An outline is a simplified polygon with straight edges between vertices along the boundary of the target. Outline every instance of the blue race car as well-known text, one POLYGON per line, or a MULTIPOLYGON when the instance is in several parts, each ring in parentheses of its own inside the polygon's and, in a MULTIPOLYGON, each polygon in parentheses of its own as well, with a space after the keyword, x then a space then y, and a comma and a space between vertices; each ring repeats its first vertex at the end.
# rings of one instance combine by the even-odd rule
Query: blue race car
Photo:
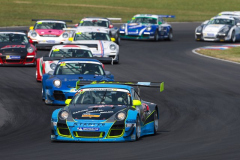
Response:
POLYGON ((43 76, 42 83, 42 98, 45 102, 46 104, 50 104, 65 105, 65 100, 71 98, 75 95, 76 91, 76 83, 79 79, 85 81, 114 81, 114 76, 108 71, 104 71, 103 66, 103 64, 99 61, 95 59, 72 58, 68 59, 63 59, 59 61, 54 71, 50 71, 48 74, 44 74, 43 76))
POLYGON ((157 104, 149 102, 143 101, 133 86, 142 87, 160 87, 160 93, 164 90, 164 82, 93 82, 92 84, 86 85, 80 88, 72 99, 67 99, 66 102, 67 106, 63 108, 58 109, 53 112, 51 122, 51 141, 86 141, 91 142, 130 141, 135 141, 145 135, 156 134, 158 129, 158 122, 159 116, 157 104))
POLYGON ((119 31, 120 35, 120 38, 125 39, 132 39, 153 40, 157 41, 161 39, 164 40, 172 40, 173 36, 173 30, 170 24, 166 23, 163 19, 164 18, 175 18, 175 16, 173 15, 160 15, 142 14, 138 14, 134 16, 131 21, 121 26, 119 31))

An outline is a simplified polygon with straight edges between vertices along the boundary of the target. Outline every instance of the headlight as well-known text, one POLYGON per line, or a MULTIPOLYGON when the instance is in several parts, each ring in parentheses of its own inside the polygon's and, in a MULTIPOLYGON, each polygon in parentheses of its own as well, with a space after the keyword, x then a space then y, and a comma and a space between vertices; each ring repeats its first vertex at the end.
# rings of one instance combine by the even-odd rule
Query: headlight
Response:
POLYGON ((53 62, 51 65, 50 63, 50 68, 53 70, 55 70, 56 66, 55 62, 54 64, 53 62))
POLYGON ((197 28, 197 32, 202 32, 202 27, 200 26, 198 27, 197 28))
POLYGON ((68 33, 63 33, 62 37, 64 38, 68 38, 68 33))
POLYGON ((28 53, 32 53, 34 50, 32 47, 28 47, 27 50, 28 53))
POLYGON ((125 25, 123 25, 122 24, 121 29, 125 29, 125 25))
POLYGON ((36 37, 37 35, 37 33, 36 32, 32 32, 31 35, 32 37, 36 37))
POLYGON ((230 28, 228 27, 226 27, 224 28, 219 32, 228 32, 230 28))
POLYGON ((61 85, 61 81, 59 80, 54 80, 53 85, 54 83, 54 86, 59 88, 61 85))
POLYGON ((152 29, 151 26, 149 26, 145 29, 148 31, 150 31, 152 29))
POLYGON ((110 48, 111 50, 115 50, 116 49, 116 45, 112 44, 111 43, 110 48))
POLYGON ((117 119, 120 120, 124 120, 126 117, 126 113, 124 112, 119 112, 117 115, 117 119))
POLYGON ((61 119, 65 120, 66 119, 68 118, 69 114, 67 111, 62 111, 60 115, 61 119))

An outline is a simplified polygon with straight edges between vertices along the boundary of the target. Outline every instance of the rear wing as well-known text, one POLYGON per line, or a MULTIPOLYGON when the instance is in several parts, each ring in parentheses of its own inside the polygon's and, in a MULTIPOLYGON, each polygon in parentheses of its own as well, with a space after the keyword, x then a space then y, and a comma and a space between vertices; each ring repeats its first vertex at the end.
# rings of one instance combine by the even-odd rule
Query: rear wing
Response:
POLYGON ((113 21, 118 21, 122 22, 122 18, 106 18, 113 21))
POLYGON ((44 20, 49 21, 59 21, 68 22, 72 23, 72 20, 64 20, 50 19, 32 19, 32 21, 39 21, 43 20, 44 22, 44 20))
POLYGON ((165 18, 175 18, 175 15, 158 15, 158 17, 165 18))
POLYGON ((0 32, 19 32, 27 34, 29 32, 26 30, 0 30, 0 32))
POLYGON ((134 86, 138 88, 138 93, 140 96, 140 87, 145 87, 156 88, 160 88, 160 92, 163 92, 164 90, 164 82, 142 82, 126 81, 99 81, 101 82, 95 81, 82 81, 78 80, 76 83, 76 89, 79 89, 81 85, 82 86, 89 84, 116 84, 123 85, 134 86))
MULTIPOLYGON (((86 58, 82 57, 82 59, 95 59, 101 62, 102 63, 109 63, 113 61, 113 59, 112 58, 104 57, 84 57, 86 58)), ((43 57, 43 61, 53 61, 58 60, 72 58, 76 58, 74 57, 43 57)), ((79 59, 81 59, 80 57, 79 59)))

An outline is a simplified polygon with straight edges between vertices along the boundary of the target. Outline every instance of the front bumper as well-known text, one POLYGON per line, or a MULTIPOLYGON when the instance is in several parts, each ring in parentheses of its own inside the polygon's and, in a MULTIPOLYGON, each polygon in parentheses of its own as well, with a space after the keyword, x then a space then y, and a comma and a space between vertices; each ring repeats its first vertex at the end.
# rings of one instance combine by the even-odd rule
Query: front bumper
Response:
POLYGON ((205 41, 230 41, 231 40, 231 36, 227 34, 219 33, 215 34, 211 33, 212 34, 207 33, 203 33, 202 35, 202 39, 205 41), (210 35, 212 36, 209 36, 210 35))
POLYGON ((124 33, 120 33, 120 38, 123 39, 130 39, 145 40, 153 40, 154 39, 154 35, 153 34, 149 34, 135 35, 127 35, 124 33))
POLYGON ((1 57, 0 58, 0 65, 5 66, 3 65, 14 66, 28 66, 26 65, 30 66, 34 66, 36 65, 36 61, 35 56, 31 56, 33 57, 26 57, 23 59, 8 59, 1 57))
POLYGON ((30 37, 34 43, 37 48, 40 49, 38 48, 43 49, 51 49, 52 47, 53 46, 59 44, 63 44, 63 42, 64 42, 68 39, 64 39, 60 37, 41 37, 37 36, 39 37, 34 38, 36 37, 32 38, 34 37, 30 37))
POLYGON ((134 123, 131 127, 125 127, 117 132, 113 131, 112 127, 114 123, 115 122, 106 122, 108 123, 103 122, 99 122, 92 120, 93 121, 78 120, 74 122, 69 122, 67 121, 66 125, 58 125, 60 124, 56 122, 52 122, 52 129, 51 140, 56 141, 65 141, 96 142, 112 142, 129 141, 133 141, 136 139, 135 134, 135 127, 134 123), (97 128, 98 131, 82 131, 83 128, 97 128), (111 136, 112 132, 114 132, 115 136, 111 136), (65 131, 63 127, 65 126, 65 131))

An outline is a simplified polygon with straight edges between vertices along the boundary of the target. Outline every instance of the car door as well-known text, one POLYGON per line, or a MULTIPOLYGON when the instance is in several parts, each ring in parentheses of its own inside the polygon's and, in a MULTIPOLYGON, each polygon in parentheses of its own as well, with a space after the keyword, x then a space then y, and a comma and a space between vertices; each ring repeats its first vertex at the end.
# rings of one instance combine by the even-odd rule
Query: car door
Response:
MULTIPOLYGON (((144 115, 144 110, 143 105, 138 105, 140 106, 136 106, 136 110, 138 111, 140 118, 141 122, 144 122, 146 117, 144 115)), ((133 100, 140 100, 142 102, 141 98, 140 97, 137 92, 133 89, 132 91, 133 95, 133 100)), ((140 124, 143 125, 143 123, 140 124)))

